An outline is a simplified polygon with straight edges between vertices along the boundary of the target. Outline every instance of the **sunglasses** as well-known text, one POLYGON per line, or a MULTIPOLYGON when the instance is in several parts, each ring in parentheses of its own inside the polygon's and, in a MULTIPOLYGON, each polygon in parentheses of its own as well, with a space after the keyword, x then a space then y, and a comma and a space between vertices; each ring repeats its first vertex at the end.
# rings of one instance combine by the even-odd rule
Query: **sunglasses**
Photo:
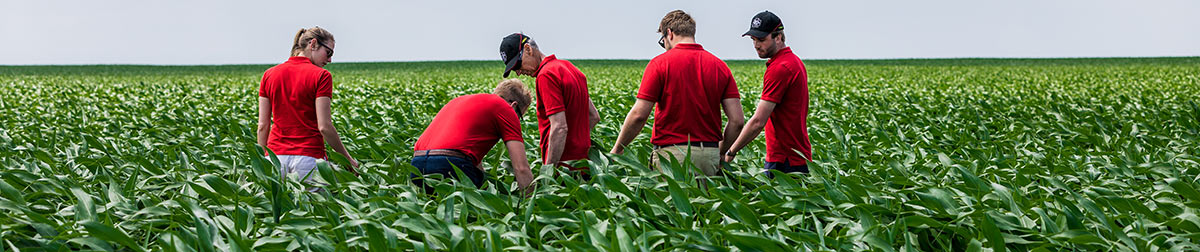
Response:
POLYGON ((327 57, 330 58, 334 55, 334 51, 332 48, 325 45, 318 39, 317 41, 316 39, 317 44, 327 49, 327 57))
POLYGON ((658 43, 662 48, 666 49, 666 34, 664 34, 658 41, 658 43))
MULTIPOLYGON (((519 118, 523 117, 525 111, 523 111, 519 108, 515 106, 513 108, 518 117, 519 118)), ((515 102, 516 101, 511 101, 505 100, 506 102, 511 103, 515 102)))

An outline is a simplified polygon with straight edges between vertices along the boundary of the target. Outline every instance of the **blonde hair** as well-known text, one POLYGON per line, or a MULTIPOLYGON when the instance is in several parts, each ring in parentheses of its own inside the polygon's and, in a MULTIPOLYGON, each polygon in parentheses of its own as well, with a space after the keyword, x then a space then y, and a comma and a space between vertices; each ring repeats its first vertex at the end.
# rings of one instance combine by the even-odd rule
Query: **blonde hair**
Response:
POLYGON ((675 35, 687 37, 694 37, 696 29, 696 25, 695 22, 690 15, 681 10, 675 10, 670 12, 662 18, 657 32, 665 35, 669 31, 674 33, 675 35))
POLYGON ((499 96, 507 102, 517 102, 517 110, 524 111, 528 109, 532 101, 532 96, 526 85, 521 80, 513 78, 515 79, 507 79, 500 82, 494 90, 493 93, 499 96))
POLYGON ((308 47, 311 40, 315 38, 321 43, 328 44, 335 41, 333 35, 328 31, 318 26, 314 26, 313 28, 303 28, 299 30, 295 36, 291 50, 291 54, 288 56, 298 56, 304 49, 308 47))

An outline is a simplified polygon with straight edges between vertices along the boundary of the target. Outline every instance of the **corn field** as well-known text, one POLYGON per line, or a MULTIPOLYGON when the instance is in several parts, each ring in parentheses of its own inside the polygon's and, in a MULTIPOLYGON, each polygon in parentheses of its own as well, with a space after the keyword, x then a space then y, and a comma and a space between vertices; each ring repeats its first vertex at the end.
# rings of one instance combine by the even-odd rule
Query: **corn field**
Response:
MULTIPOLYGON (((810 174, 781 174, 772 181, 763 174, 764 141, 760 136, 727 166, 724 177, 697 178, 690 164, 676 162, 656 170, 649 167, 649 126, 623 155, 607 154, 634 99, 646 61, 573 61, 588 77, 591 96, 603 119, 592 135, 597 144, 586 163, 596 174, 589 182, 561 175, 562 168, 534 166, 536 192, 530 197, 519 196, 502 147, 494 148, 483 161, 490 182, 480 190, 449 177, 434 181, 437 193, 428 194, 410 182, 412 145, 443 104, 459 95, 489 92, 501 78, 501 63, 489 62, 339 63, 327 66, 334 77, 333 118, 349 150, 363 165, 358 178, 333 165, 346 166, 339 154, 319 164, 318 179, 329 184, 320 193, 309 193, 297 180, 280 177, 277 160, 254 147, 258 80, 269 65, 184 66, 0 66, 0 251, 394 251, 1178 251, 1200 251, 1200 105, 1200 58, 1140 58, 1136 59, 1000 59, 807 61, 812 101, 809 123, 814 152, 810 174)), ((750 116, 762 89, 763 61, 729 61, 750 116)), ((528 155, 537 158, 537 122, 529 112, 522 121, 528 155)))

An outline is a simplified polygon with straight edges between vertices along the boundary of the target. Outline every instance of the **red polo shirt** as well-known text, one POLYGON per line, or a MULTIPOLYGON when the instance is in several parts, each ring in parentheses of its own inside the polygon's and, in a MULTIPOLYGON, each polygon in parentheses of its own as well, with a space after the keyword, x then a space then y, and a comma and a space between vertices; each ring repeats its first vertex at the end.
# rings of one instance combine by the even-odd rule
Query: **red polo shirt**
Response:
POLYGON ((441 149, 451 149, 460 151, 473 158, 478 166, 483 158, 500 139, 507 141, 523 141, 518 117, 515 110, 503 99, 499 96, 494 94, 476 94, 457 97, 446 104, 437 114, 419 138, 414 147, 414 151, 441 149))
POLYGON ((777 103, 769 118, 766 127, 766 162, 788 162, 790 166, 806 164, 806 159, 795 152, 799 151, 811 159, 811 147, 807 127, 807 118, 809 111, 809 96, 807 74, 803 62, 788 48, 781 49, 766 63, 767 67, 764 77, 764 85, 761 99, 777 103))
POLYGON ((638 93, 637 98, 657 103, 654 121, 651 143, 655 145, 666 145, 690 142, 717 142, 722 140, 721 100, 729 98, 739 98, 740 96, 730 70, 723 61, 703 49, 700 44, 680 44, 651 60, 647 66, 638 93))
POLYGON ((259 96, 267 98, 271 101, 272 117, 273 123, 267 143, 267 147, 278 155, 301 155, 324 159, 326 155, 323 138, 318 129, 315 107, 315 101, 317 97, 331 97, 332 89, 332 76, 327 70, 312 64, 308 57, 290 57, 288 61, 268 69, 264 74, 260 84, 259 96))
POLYGON ((570 62, 565 60, 558 60, 553 54, 544 58, 539 67, 536 76, 536 89, 538 101, 536 108, 540 135, 540 148, 544 160, 548 159, 549 138, 550 126, 549 116, 561 112, 565 113, 566 124, 568 131, 560 160, 567 161, 587 158, 587 152, 590 146, 589 98, 586 76, 570 62))

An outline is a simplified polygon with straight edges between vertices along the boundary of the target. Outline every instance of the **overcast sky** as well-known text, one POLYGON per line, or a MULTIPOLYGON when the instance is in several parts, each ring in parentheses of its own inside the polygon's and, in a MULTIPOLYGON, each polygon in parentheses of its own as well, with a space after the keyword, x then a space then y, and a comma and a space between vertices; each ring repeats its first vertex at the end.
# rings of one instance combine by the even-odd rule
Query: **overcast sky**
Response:
POLYGON ((682 9, 697 19, 697 41, 717 56, 726 59, 756 58, 749 38, 740 38, 755 13, 768 9, 780 16, 785 24, 789 45, 804 59, 998 57, 1113 57, 1136 56, 1200 56, 1200 1, 1188 0, 1009 0, 1005 1, 923 0, 893 1, 672 1, 624 0, 577 1, 266 1, 222 0, 192 1, 107 0, 102 1, 0 0, 0 65, 53 64, 205 64, 281 63, 285 59, 297 29, 318 25, 331 31, 337 39, 335 62, 451 60, 498 60, 498 45, 503 36, 520 30, 537 40, 544 51, 566 59, 648 59, 662 52, 657 43, 656 23, 670 10, 682 9))

